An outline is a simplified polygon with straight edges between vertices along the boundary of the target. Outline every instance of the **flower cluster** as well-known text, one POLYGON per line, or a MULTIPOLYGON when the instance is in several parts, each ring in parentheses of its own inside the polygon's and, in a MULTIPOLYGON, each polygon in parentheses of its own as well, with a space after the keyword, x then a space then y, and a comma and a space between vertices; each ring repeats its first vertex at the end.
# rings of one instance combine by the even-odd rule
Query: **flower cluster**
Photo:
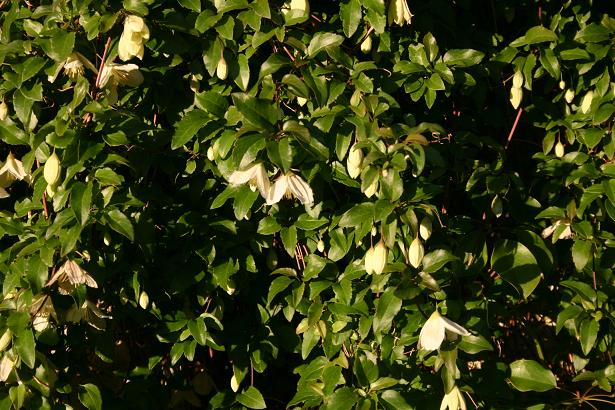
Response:
POLYGON ((248 183, 253 190, 258 189, 261 195, 266 201, 267 205, 272 205, 280 201, 284 197, 289 199, 293 197, 297 199, 303 204, 311 205, 314 201, 313 192, 310 186, 299 176, 290 171, 280 175, 271 186, 267 171, 262 163, 257 162, 249 165, 241 170, 235 171, 231 174, 228 180, 232 185, 236 185, 248 183))

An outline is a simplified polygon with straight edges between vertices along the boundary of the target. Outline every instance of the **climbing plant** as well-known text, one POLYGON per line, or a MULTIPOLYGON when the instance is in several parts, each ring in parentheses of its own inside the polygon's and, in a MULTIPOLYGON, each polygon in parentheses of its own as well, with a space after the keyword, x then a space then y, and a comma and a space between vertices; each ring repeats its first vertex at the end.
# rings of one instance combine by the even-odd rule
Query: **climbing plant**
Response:
POLYGON ((0 281, 0 408, 50 409, 55 408, 323 408, 328 409, 609 408, 614 402, 615 148, 615 21, 606 2, 530 0, 500 1, 312 0, 79 0, 9 1, 0 1, 0 281))

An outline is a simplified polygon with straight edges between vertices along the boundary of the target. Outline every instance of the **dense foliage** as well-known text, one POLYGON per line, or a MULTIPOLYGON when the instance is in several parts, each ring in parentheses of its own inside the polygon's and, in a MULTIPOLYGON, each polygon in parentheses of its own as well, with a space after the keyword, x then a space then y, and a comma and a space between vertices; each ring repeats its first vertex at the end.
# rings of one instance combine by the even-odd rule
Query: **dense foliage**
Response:
POLYGON ((613 403, 615 331, 615 137, 615 19, 608 15, 607 1, 495 0, 491 1, 317 0, 100 0, 6 1, 0 1, 0 156, 0 408, 287 408, 369 409, 610 407, 613 403))

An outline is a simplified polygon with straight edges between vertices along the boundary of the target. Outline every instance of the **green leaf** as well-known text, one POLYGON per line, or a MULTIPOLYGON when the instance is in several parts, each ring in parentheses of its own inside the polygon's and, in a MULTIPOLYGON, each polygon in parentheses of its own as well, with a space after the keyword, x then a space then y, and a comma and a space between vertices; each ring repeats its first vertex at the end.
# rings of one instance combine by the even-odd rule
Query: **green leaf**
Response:
POLYGON ((493 269, 507 281, 520 288, 524 297, 527 298, 534 290, 540 281, 541 269, 538 264, 536 259, 527 247, 521 243, 510 240, 498 240, 495 245, 491 258, 491 262, 493 269))
POLYGON ((557 35, 552 31, 542 26, 536 26, 531 28, 527 31, 525 35, 517 39, 509 44, 513 47, 518 47, 531 44, 535 44, 545 42, 557 41, 557 35))
POLYGON ((57 62, 62 62, 68 57, 73 50, 75 41, 75 34, 76 33, 57 29, 53 33, 50 39, 40 39, 41 46, 47 55, 57 62))
POLYGON ((290 256, 294 257, 295 253, 295 249, 297 242, 297 228, 293 224, 293 226, 282 228, 280 232, 280 237, 285 249, 290 256))
POLYGON ((380 397, 383 403, 388 410, 413 410, 413 407, 411 407, 399 392, 394 390, 385 390, 380 397))
POLYGON ((329 410, 349 410, 353 408, 355 404, 358 400, 358 395, 349 387, 342 387, 337 390, 329 397, 325 400, 325 404, 324 409, 329 410))
POLYGON ((493 351, 493 348, 489 341, 484 337, 480 335, 470 335, 466 336, 463 336, 458 346, 461 350, 465 352, 470 354, 474 354, 478 353, 482 351, 493 351))
POLYGON ((584 299, 592 303, 596 303, 597 296, 597 292, 589 285, 585 283, 577 281, 571 280, 567 280, 560 282, 560 286, 561 285, 575 291, 576 293, 584 299))
POLYGON ((110 227, 117 232, 123 235, 131 241, 135 240, 134 239, 134 229, 132 224, 128 217, 121 212, 120 210, 116 209, 111 209, 105 216, 105 218, 110 227))
POLYGON ((521 359, 510 364, 511 374, 510 379, 514 388, 522 392, 531 391, 544 392, 552 389, 557 386, 556 380, 554 375, 551 371, 546 369, 535 361, 531 360, 521 359))
POLYGON ((251 409, 262 409, 266 408, 266 404, 262 395, 259 390, 252 386, 249 387, 249 388, 237 396, 237 401, 241 404, 251 409))
POLYGON ((321 32, 316 34, 312 39, 309 44, 307 50, 308 56, 313 59, 318 53, 328 48, 333 47, 339 46, 343 41, 345 37, 332 33, 325 33, 321 32))
POLYGON ((599 323, 591 317, 585 319, 581 322, 580 329, 580 341, 583 354, 588 355, 594 346, 598 335, 599 327, 599 323))
POLYGON ((373 327, 374 333, 387 332, 391 325, 394 318, 400 310, 402 305, 402 300, 395 295, 395 287, 389 287, 384 291, 379 299, 373 322, 373 327))
POLYGON ((198 344, 202 346, 206 346, 208 334, 203 318, 198 317, 194 320, 189 321, 187 325, 191 335, 198 344))
POLYGON ((275 296, 286 289, 293 281, 292 279, 286 276, 280 276, 273 280, 269 288, 267 299, 267 304, 270 305, 275 296))
POLYGON ((205 112, 201 110, 192 110, 183 117, 176 125, 176 129, 172 139, 171 149, 176 149, 182 146, 192 139, 202 127, 211 121, 211 117, 205 112))
POLYGON ((575 267, 578 271, 582 271, 592 257, 592 243, 589 241, 575 240, 572 249, 572 256, 575 267))
POLYGON ((342 26, 344 33, 347 37, 352 37, 358 27, 361 20, 362 15, 361 10, 361 5, 359 0, 350 0, 340 5, 340 17, 342 22, 342 26))
POLYGON ((561 72, 559 62, 553 51, 553 50, 547 48, 543 50, 541 54, 540 59, 541 64, 554 79, 559 80, 561 75, 561 72))
POLYGON ((80 386, 79 393, 79 399, 82 404, 89 410, 102 410, 102 398, 99 390, 97 386, 93 384, 89 383, 80 386))
POLYGON ((484 53, 476 50, 470 49, 451 49, 446 52, 443 57, 443 60, 447 66, 469 67, 480 63, 484 57, 484 53))
MULTIPOLYGON (((219 118, 224 118, 229 106, 227 98, 221 95, 217 92, 209 91, 195 94, 195 100, 197 107, 219 118)), ((207 121, 207 116, 203 115, 200 111, 195 111, 199 113, 198 116, 203 118, 204 124, 196 129, 193 133, 194 133, 209 121, 207 121)), ((198 125, 196 117, 194 123, 194 128, 198 125)))
POLYGON ((319 228, 327 223, 327 219, 323 218, 314 218, 305 213, 300 215, 295 224, 296 228, 308 231, 312 231, 319 228))
POLYGON ((243 121, 248 125, 250 125, 258 129, 266 130, 270 130, 274 124, 278 122, 278 116, 277 107, 269 100, 257 98, 243 93, 232 93, 232 99, 234 104, 237 108, 238 112, 241 113, 243 121))
POLYGON ((290 64, 291 63, 288 57, 277 54, 273 54, 269 56, 261 66, 259 74, 258 79, 261 80, 266 76, 272 74, 276 72, 281 68, 290 64))
POLYGON ((427 273, 432 273, 436 272, 450 262, 457 261, 458 259, 457 257, 447 250, 443 249, 437 249, 425 255, 422 260, 423 268, 422 270, 427 273))
POLYGON ((200 12, 201 10, 201 1, 199 0, 178 0, 179 3, 184 7, 191 10, 196 12, 200 12))
POLYGON ((76 218, 83 227, 86 222, 90 213, 90 209, 92 197, 92 192, 93 186, 91 182, 85 184, 81 182, 77 182, 72 185, 71 190, 70 204, 76 218))
POLYGON ((15 343, 16 343, 16 347, 17 353, 25 365, 33 370, 35 363, 35 341, 33 333, 30 329, 22 329, 17 335, 15 343))

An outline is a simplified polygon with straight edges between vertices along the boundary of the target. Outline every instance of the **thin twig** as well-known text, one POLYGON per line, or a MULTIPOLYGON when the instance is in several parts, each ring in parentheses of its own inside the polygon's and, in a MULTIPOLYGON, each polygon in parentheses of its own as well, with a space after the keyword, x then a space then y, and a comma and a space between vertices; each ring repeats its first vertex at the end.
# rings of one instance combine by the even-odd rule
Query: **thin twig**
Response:
POLYGON ((101 75, 107 56, 108 50, 110 46, 111 41, 111 37, 108 37, 105 46, 103 53, 102 59, 99 67, 95 83, 95 90, 100 88, 100 79, 101 75))
POLYGON ((516 118, 511 129, 506 142, 505 149, 507 149, 509 144, 511 141, 519 121, 522 111, 523 111, 522 108, 519 108, 517 114, 516 118))

